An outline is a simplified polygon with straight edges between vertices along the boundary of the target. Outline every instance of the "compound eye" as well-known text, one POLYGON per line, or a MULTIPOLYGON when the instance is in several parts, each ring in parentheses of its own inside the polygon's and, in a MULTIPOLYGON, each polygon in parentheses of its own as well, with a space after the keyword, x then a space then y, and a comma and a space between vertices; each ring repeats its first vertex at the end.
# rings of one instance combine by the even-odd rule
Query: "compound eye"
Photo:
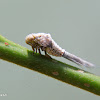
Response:
POLYGON ((28 42, 29 45, 33 44, 29 42, 28 42))

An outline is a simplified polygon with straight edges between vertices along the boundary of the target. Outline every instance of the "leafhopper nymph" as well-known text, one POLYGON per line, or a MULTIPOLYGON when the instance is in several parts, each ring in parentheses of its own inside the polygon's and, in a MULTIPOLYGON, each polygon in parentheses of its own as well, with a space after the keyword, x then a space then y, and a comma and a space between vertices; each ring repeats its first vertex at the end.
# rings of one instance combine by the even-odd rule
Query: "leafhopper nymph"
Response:
POLYGON ((25 42, 26 40, 26 43, 32 46, 33 52, 35 52, 35 50, 37 54, 37 50, 38 50, 41 55, 41 50, 45 52, 45 55, 47 55, 47 54, 59 57, 63 57, 79 65, 85 66, 88 67, 94 67, 94 64, 93 64, 82 59, 66 51, 60 47, 58 46, 60 45, 56 45, 58 44, 54 41, 49 33, 31 33, 33 34, 28 34, 30 35, 26 36, 25 42))

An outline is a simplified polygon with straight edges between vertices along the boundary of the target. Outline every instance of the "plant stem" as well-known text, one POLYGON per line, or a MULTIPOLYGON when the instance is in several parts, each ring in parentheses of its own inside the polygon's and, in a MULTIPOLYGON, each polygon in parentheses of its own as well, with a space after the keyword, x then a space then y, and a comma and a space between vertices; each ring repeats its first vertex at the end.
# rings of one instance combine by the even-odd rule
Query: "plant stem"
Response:
POLYGON ((44 74, 59 80, 72 85, 88 91, 95 94, 100 95, 100 77, 92 74, 83 70, 77 68, 67 64, 61 62, 54 59, 49 58, 39 54, 34 53, 34 55, 33 56, 33 51, 29 50, 28 49, 17 44, 12 42, 12 41, 7 40, 7 39, 0 35, 0 58, 2 59, 16 64, 32 70, 37 71, 44 74))

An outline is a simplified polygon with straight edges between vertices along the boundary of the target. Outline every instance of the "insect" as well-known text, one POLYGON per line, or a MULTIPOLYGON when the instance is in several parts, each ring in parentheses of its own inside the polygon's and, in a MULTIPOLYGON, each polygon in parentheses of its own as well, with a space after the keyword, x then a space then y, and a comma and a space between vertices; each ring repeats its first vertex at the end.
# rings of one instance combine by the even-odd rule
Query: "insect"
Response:
POLYGON ((45 55, 49 55, 47 54, 59 57, 63 57, 79 65, 89 67, 94 67, 94 64, 93 64, 82 59, 66 51, 64 50, 66 49, 63 49, 58 45, 57 44, 52 38, 50 34, 48 33, 34 33, 27 35, 25 40, 27 44, 31 45, 34 53, 36 51, 37 54, 37 49, 41 55, 41 50, 45 52, 45 55))

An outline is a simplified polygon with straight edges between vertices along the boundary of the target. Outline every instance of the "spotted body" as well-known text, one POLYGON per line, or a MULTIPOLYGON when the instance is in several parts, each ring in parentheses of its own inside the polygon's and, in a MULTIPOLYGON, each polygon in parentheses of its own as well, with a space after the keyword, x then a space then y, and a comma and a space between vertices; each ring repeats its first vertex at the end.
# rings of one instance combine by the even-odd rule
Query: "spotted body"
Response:
POLYGON ((27 35, 25 40, 27 44, 31 45, 34 52, 35 52, 35 48, 36 49, 36 53, 37 53, 37 49, 41 55, 41 53, 40 50, 45 51, 45 55, 49 54, 55 56, 59 57, 63 57, 67 59, 76 63, 77 64, 88 67, 93 67, 94 65, 93 64, 86 61, 70 53, 66 51, 60 47, 59 48, 59 44, 58 46, 57 44, 52 38, 50 34, 44 33, 31 33, 33 34, 29 34, 28 37, 27 35))
POLYGON ((42 33, 36 33, 38 34, 33 33, 31 34, 29 34, 26 38, 26 43, 32 46, 32 47, 34 51, 34 47, 35 48, 39 50, 42 49, 40 50, 44 51, 49 54, 55 56, 61 57, 63 54, 65 50, 58 46, 54 40, 52 39, 50 34, 42 33))

